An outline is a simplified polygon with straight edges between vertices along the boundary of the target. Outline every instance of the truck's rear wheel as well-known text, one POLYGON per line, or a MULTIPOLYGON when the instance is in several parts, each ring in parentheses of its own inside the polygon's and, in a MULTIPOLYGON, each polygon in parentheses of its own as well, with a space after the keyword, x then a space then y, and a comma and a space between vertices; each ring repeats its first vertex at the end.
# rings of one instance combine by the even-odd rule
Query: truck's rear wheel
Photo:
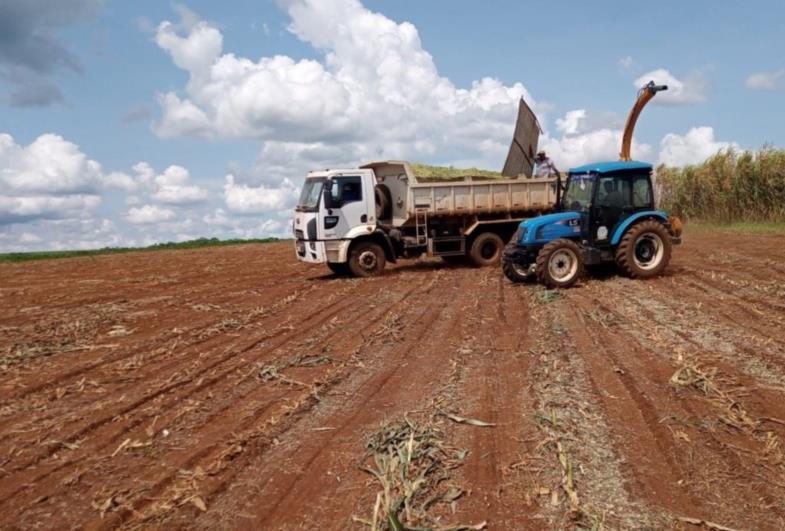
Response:
POLYGON ((328 268, 334 273, 339 276, 344 276, 349 275, 350 271, 347 263, 341 263, 327 262, 328 268))
POLYGON ((616 262, 623 273, 632 278, 648 278, 656 276, 662 273, 669 263, 672 247, 669 232, 661 222, 649 219, 636 224, 627 231, 622 238, 616 252, 616 262))
POLYGON ((566 288, 572 286, 583 275, 583 261, 580 248, 575 242, 565 239, 557 239, 545 245, 538 254, 536 262, 536 272, 539 280, 549 288, 566 288))
POLYGON ((490 232, 486 232, 477 236, 472 243, 469 255, 473 264, 480 267, 496 265, 499 263, 504 245, 503 240, 497 235, 490 232))
POLYGON ((531 276, 529 273, 529 267, 516 263, 508 259, 502 258, 502 270, 505 276, 512 282, 519 283, 527 281, 531 276))
POLYGON ((352 247, 349 256, 348 267, 353 276, 360 277, 366 277, 375 276, 381 273, 385 267, 386 261, 385 255, 382 247, 375 243, 371 242, 361 242, 352 247))

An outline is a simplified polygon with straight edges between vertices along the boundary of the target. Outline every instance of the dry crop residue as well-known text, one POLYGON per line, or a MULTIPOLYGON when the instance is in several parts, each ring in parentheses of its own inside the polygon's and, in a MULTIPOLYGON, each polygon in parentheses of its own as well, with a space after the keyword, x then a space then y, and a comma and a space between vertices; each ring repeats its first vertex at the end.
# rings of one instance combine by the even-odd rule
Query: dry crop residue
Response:
POLYGON ((496 268, 447 267, 437 260, 393 265, 380 279, 339 279, 324 268, 296 263, 289 243, 94 257, 0 265, 0 527, 122 527, 392 529, 398 526, 475 529, 630 528, 779 529, 785 523, 785 236, 688 232, 664 278, 635 282, 601 270, 570 291, 549 292, 536 285, 511 285, 496 268))

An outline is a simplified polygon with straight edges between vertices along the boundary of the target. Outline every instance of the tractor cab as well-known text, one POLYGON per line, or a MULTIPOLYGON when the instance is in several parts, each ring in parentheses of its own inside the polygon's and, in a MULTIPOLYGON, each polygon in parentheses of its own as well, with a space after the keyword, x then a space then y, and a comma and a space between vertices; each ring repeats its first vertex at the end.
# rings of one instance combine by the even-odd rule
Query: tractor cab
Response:
POLYGON ((652 166, 647 163, 632 161, 621 161, 586 165, 570 170, 566 187, 561 199, 560 208, 561 212, 574 212, 580 215, 580 238, 590 245, 596 246, 600 249, 607 249, 611 244, 618 229, 630 218, 641 212, 653 211, 654 205, 654 198, 651 178, 652 166))
POLYGON ((615 262, 624 273, 631 277, 648 278, 660 274, 669 262, 672 245, 680 243, 680 231, 665 212, 656 210, 651 177, 652 165, 634 161, 618 161, 590 164, 570 170, 565 188, 561 196, 558 212, 524 220, 505 249, 502 262, 503 271, 508 278, 517 283, 536 276, 549 287, 569 287, 579 278, 584 266, 615 262))

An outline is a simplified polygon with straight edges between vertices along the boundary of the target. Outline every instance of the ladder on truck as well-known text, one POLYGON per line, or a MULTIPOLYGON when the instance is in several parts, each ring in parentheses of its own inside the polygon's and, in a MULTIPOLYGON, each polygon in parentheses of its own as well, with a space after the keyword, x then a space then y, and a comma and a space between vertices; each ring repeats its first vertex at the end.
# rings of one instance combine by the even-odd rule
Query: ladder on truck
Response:
POLYGON ((415 231, 416 241, 418 245, 424 245, 428 242, 427 231, 427 218, 428 210, 424 208, 415 208, 415 231))

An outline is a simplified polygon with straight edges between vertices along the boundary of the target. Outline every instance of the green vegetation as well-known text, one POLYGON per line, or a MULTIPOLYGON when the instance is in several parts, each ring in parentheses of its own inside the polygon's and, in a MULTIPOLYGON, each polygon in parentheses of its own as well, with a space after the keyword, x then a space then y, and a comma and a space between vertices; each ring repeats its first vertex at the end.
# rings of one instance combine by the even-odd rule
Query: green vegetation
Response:
POLYGON ((206 247, 258 243, 268 243, 282 241, 277 238, 251 239, 240 239, 220 240, 216 238, 201 238, 189 241, 161 243, 141 248, 122 247, 114 248, 109 247, 100 249, 90 250, 55 251, 29 252, 12 253, 0 254, 0 263, 9 262, 20 262, 34 260, 91 256, 132 252, 141 252, 165 250, 190 249, 206 247))
POLYGON ((785 222, 785 150, 765 148, 758 151, 721 151, 702 164, 678 169, 661 166, 657 169, 657 178, 660 189, 661 204, 664 209, 689 221, 698 221, 716 224, 735 224, 739 230, 767 230, 776 224, 785 222))
POLYGON ((416 163, 411 163, 410 166, 418 180, 425 181, 460 181, 469 178, 478 180, 491 179, 499 179, 503 178, 500 172, 471 168, 463 169, 459 168, 439 166, 434 166, 416 163))

